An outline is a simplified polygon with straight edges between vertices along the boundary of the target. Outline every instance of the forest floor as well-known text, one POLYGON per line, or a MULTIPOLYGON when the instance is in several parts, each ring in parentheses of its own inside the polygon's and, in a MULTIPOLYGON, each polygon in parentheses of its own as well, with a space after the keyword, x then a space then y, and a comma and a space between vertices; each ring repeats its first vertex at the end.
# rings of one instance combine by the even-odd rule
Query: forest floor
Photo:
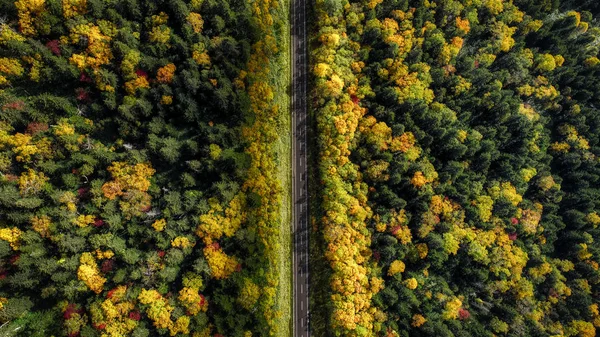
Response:
POLYGON ((288 337, 292 335, 293 278, 292 271, 292 236, 291 232, 292 214, 292 162, 291 143, 292 139, 291 132, 291 80, 290 41, 291 37, 289 20, 290 6, 291 0, 281 0, 279 10, 280 22, 286 23, 276 32, 280 50, 279 57, 271 67, 272 83, 275 83, 275 102, 280 108, 278 127, 279 141, 276 145, 278 161, 278 178, 281 184, 281 218, 279 266, 279 288, 276 307, 280 309, 281 315, 277 324, 280 328, 277 336, 288 337))

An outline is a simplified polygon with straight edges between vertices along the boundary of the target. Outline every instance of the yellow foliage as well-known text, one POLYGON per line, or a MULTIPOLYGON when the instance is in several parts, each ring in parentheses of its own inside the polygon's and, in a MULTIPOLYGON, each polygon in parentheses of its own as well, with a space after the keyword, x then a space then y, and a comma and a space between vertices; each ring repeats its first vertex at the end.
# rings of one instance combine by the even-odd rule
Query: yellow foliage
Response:
POLYGON ((546 275, 552 272, 552 266, 549 262, 545 262, 540 265, 529 269, 528 272, 532 277, 536 281, 540 279, 546 275))
POLYGON ((468 19, 463 19, 457 16, 455 20, 456 27, 465 34, 467 34, 470 30, 470 24, 468 19))
POLYGON ((140 216, 151 207, 151 197, 148 193, 137 190, 128 190, 123 194, 123 198, 119 202, 119 204, 121 211, 127 220, 129 220, 133 217, 137 217, 140 216))
POLYGON ((405 268, 405 263, 399 260, 394 260, 390 265, 387 275, 390 276, 392 276, 398 273, 400 273, 404 272, 405 268))
POLYGON ((6 24, 0 24, 0 45, 6 45, 6 42, 15 41, 23 42, 25 39, 23 36, 16 32, 6 24))
POLYGON ((444 44, 440 53, 438 56, 438 60, 440 64, 444 65, 448 65, 458 54, 462 46, 463 40, 459 37, 454 37, 450 44, 444 44))
POLYGON ((166 220, 164 219, 160 219, 155 221, 154 221, 152 225, 155 231, 159 232, 163 231, 166 226, 166 220))
POLYGON ((484 0, 483 3, 484 5, 490 13, 491 14, 495 16, 496 15, 500 14, 504 9, 503 0, 484 0))
POLYGON ((113 162, 108 169, 112 176, 113 180, 104 184, 102 189, 104 196, 112 200, 117 196, 123 195, 123 190, 133 190, 142 192, 146 192, 150 186, 150 182, 149 178, 156 172, 149 164, 143 163, 139 163, 133 166, 123 162, 113 162))
POLYGON ((344 84, 343 80, 336 74, 334 74, 329 78, 331 79, 327 81, 326 80, 324 89, 326 90, 327 95, 333 97, 337 97, 341 95, 344 84))
POLYGON ((62 0, 63 16, 68 19, 76 16, 85 14, 87 10, 87 0, 62 0))
POLYGON ((414 316, 413 314, 411 326, 415 327, 419 327, 423 325, 427 320, 423 316, 419 314, 415 314, 414 316))
POLYGON ((404 281, 404 285, 409 289, 413 290, 417 288, 418 284, 417 280, 414 278, 410 278, 404 281))
POLYGON ((157 76, 157 81, 160 83, 171 83, 173 79, 174 73, 176 69, 176 66, 172 63, 170 63, 165 66, 158 69, 157 76))
POLYGON ((209 147, 209 155, 211 159, 216 160, 220 158, 222 151, 222 149, 216 144, 210 144, 209 147))
POLYGON ((391 142, 390 146, 390 150, 394 152, 398 151, 406 153, 415 145, 416 140, 412 132, 406 132, 398 137, 394 137, 391 142))
POLYGON ((190 315, 195 315, 201 311, 206 312, 208 308, 208 303, 205 298, 200 295, 198 288, 185 287, 180 290, 178 299, 181 301, 190 315))
POLYGON ((203 287, 203 282, 201 277, 193 273, 186 273, 184 277, 183 278, 183 282, 182 282, 185 287, 187 287, 198 290, 203 287))
POLYGON ((600 60, 596 57, 594 56, 592 57, 588 57, 588 58, 584 60, 584 65, 588 67, 594 67, 599 64, 600 64, 600 60))
POLYGON ((36 154, 40 151, 36 146, 31 143, 32 136, 26 134, 17 133, 10 138, 9 142, 13 147, 13 151, 16 155, 15 159, 20 162, 30 162, 31 156, 36 154))
POLYGON ((338 34, 334 33, 324 33, 326 34, 322 34, 319 38, 319 40, 330 48, 334 48, 338 46, 340 42, 340 37, 338 34))
POLYGON ((515 293, 515 297, 518 299, 533 298, 534 287, 532 283, 525 278, 521 278, 521 279, 517 281, 513 288, 513 290, 515 293))
POLYGON ((535 92, 534 94, 537 99, 545 99, 552 100, 558 97, 559 93, 557 89, 552 85, 548 85, 546 86, 540 86, 536 88, 535 87, 535 92))
POLYGON ((369 162, 368 166, 364 172, 365 176, 374 181, 387 181, 389 178, 389 174, 385 174, 389 166, 389 162, 382 160, 377 160, 369 162))
POLYGON ((427 182, 427 180, 421 171, 417 171, 411 180, 411 184, 416 187, 419 188, 420 188, 426 184, 427 182))
POLYGON ((169 305, 167 300, 160 295, 156 290, 152 289, 150 290, 142 289, 141 293, 139 294, 138 299, 141 303, 150 306, 146 309, 146 313, 151 320, 153 321, 153 325, 157 328, 162 329, 171 328, 173 327, 173 323, 170 316, 174 308, 170 305, 169 305))
POLYGON ((456 255, 460 246, 460 241, 451 233, 444 233, 443 236, 443 247, 445 252, 451 255, 456 255))
POLYGON ((46 11, 45 4, 45 0, 19 0, 14 3, 18 11, 19 22, 19 26, 22 33, 27 36, 33 36, 37 34, 36 30, 33 26, 36 20, 42 13, 46 11))
POLYGON ((457 297, 453 297, 450 301, 446 302, 445 307, 445 309, 442 314, 442 318, 446 320, 449 320, 458 318, 459 310, 460 309, 462 305, 462 301, 458 298, 457 297))
POLYGON ((19 178, 18 182, 21 195, 29 195, 38 193, 42 189, 44 185, 49 179, 49 178, 45 176, 42 172, 37 172, 29 168, 27 172, 23 172, 19 178))
POLYGON ((84 282, 88 288, 98 294, 103 291, 103 286, 106 281, 106 279, 100 275, 98 267, 92 253, 86 252, 81 255, 80 260, 80 265, 78 269, 78 279, 84 282))
POLYGON ((598 227, 598 226, 600 223, 600 216, 595 212, 591 212, 593 213, 589 213, 586 217, 586 220, 591 224, 592 224, 594 228, 598 227))
POLYGON ((62 193, 60 197, 59 198, 59 202, 65 204, 66 206, 67 211, 71 212, 75 212, 76 210, 76 203, 77 199, 74 193, 69 191, 62 193))
POLYGON ((41 236, 45 238, 47 238, 50 236, 50 232, 51 220, 48 216, 44 215, 40 216, 35 216, 30 219, 30 220, 33 230, 37 232, 41 236))
POLYGON ((538 120, 539 120, 540 115, 529 105, 524 104, 520 104, 519 109, 519 113, 524 115, 529 121, 534 122, 538 120))
MULTIPOLYGON (((593 319, 593 325, 596 327, 600 327, 600 313, 598 308, 599 306, 596 302, 588 307, 591 315, 593 319)), ((1 298, 0 301, 1 303, 1 298)), ((1 306, 0 308, 1 310, 1 306)))
POLYGON ((250 311, 255 305, 259 298, 261 293, 260 287, 253 282, 249 279, 244 279, 244 283, 237 301, 241 306, 250 311))
POLYGON ((484 222, 489 222, 491 218, 492 214, 493 204, 494 203, 492 198, 486 195, 483 195, 478 197, 476 201, 476 205, 479 211, 479 215, 481 220, 484 222))
POLYGON ((392 234, 403 244, 407 244, 411 242, 412 240, 412 235, 409 227, 408 226, 404 226, 398 225, 400 226, 396 226, 392 227, 392 234))
POLYGON ((71 43, 75 44, 80 42, 81 38, 86 38, 87 42, 87 47, 83 54, 73 54, 69 60, 73 64, 77 66, 81 71, 90 66, 94 70, 98 69, 103 65, 108 65, 113 57, 110 45, 111 37, 103 34, 98 26, 89 23, 75 26, 71 29, 69 37, 71 43))
POLYGON ((205 66, 209 66, 211 63, 210 58, 207 52, 206 51, 202 52, 196 51, 194 49, 192 58, 195 60, 198 65, 205 66))
POLYGON ((135 50, 129 50, 125 55, 121 63, 120 67, 124 77, 128 80, 136 77, 135 71, 141 59, 141 55, 139 51, 135 50))
POLYGON ((101 260, 102 259, 109 259, 113 257, 114 256, 114 252, 111 250, 101 251, 103 250, 97 249, 94 253, 96 254, 96 258, 101 260))
POLYGON ((508 52, 514 45, 515 41, 512 37, 516 31, 518 27, 510 27, 501 21, 497 21, 494 25, 493 32, 495 39, 493 45, 498 51, 508 52))
POLYGON ((172 326, 169 327, 170 335, 171 336, 175 336, 180 333, 185 335, 189 334, 189 329, 190 317, 188 316, 180 316, 175 322, 172 326))
POLYGON ((201 33, 203 28, 204 21, 199 13, 191 12, 190 13, 187 18, 188 23, 191 25, 195 33, 201 33))
POLYGON ((19 248, 19 240, 22 233, 22 231, 16 227, 12 227, 14 228, 1 228, 0 231, 0 240, 7 241, 10 245, 13 250, 18 250, 19 248))
POLYGON ((74 218, 73 223, 79 227, 82 228, 94 223, 95 219, 96 218, 92 215, 80 215, 75 219, 74 218))
POLYGON ((168 21, 169 16, 164 12, 160 12, 158 15, 152 15, 151 19, 152 23, 154 26, 166 24, 168 21))
POLYGON ((565 153, 569 151, 571 147, 568 143, 564 142, 555 142, 550 146, 551 150, 555 151, 556 152, 561 152, 565 153))
POLYGON ((428 247, 426 243, 418 243, 420 244, 416 244, 416 246, 417 252, 420 258, 423 259, 427 256, 428 252, 428 247))
POLYGON ((190 241, 187 237, 179 236, 172 240, 171 239, 171 243, 172 247, 182 248, 183 249, 187 248, 195 246, 194 245, 194 243, 190 242, 190 241))
POLYGON ((595 328, 593 324, 585 321, 575 320, 570 323, 570 327, 574 330, 578 337, 594 337, 596 336, 596 332, 595 328))
POLYGON ((390 59, 386 59, 383 63, 388 65, 387 69, 389 73, 389 79, 393 81, 396 85, 394 90, 398 96, 398 103, 403 103, 408 100, 422 100, 430 104, 434 98, 434 92, 428 87, 431 81, 430 70, 430 66, 424 63, 420 63, 412 65, 411 69, 417 71, 409 72, 408 66, 398 59, 394 60, 390 59))
POLYGON ((73 135, 75 134, 75 130, 73 126, 65 119, 61 119, 53 130, 54 130, 55 135, 59 136, 66 136, 73 135))
POLYGON ((40 54, 36 54, 32 57, 33 56, 23 56, 22 59, 24 61, 28 64, 30 65, 29 78, 31 80, 35 82, 39 82, 40 72, 41 67, 42 68, 43 64, 41 60, 41 56, 40 54))
POLYGON ((212 276, 217 279, 223 279, 227 278, 236 270, 238 263, 236 259, 225 254, 221 249, 217 247, 213 244, 204 248, 203 251, 205 257, 211 270, 212 276))
POLYGON ((114 181, 111 181, 104 184, 103 185, 101 189, 102 189, 104 196, 110 200, 114 200, 117 196, 119 196, 123 194, 122 188, 118 182, 114 181))
POLYGON ((373 9, 378 5, 384 1, 382 0, 370 0, 367 5, 367 6, 369 9, 373 9))
POLYGON ((376 231, 379 232, 385 232, 387 229, 387 224, 378 222, 378 223, 375 224, 376 231))
POLYGON ((478 60, 481 66, 488 67, 495 61, 496 57, 496 55, 495 54, 487 53, 481 53, 483 54, 479 54, 478 60))
POLYGON ((457 76, 458 80, 458 82, 454 88, 453 89, 455 94, 460 94, 467 91, 471 89, 472 85, 471 81, 470 83, 465 77, 464 79, 461 75, 457 76))
POLYGON ((9 58, 0 58, 0 76, 5 80, 0 81, 0 85, 9 83, 5 76, 20 76, 24 73, 24 69, 19 61, 20 60, 9 58))
POLYGON ((544 54, 538 55, 537 59, 538 63, 536 67, 536 69, 537 69, 543 72, 548 72, 553 71, 556 67, 557 66, 555 57, 550 54, 546 53, 544 54))
POLYGON ((581 243, 579 244, 580 248, 578 252, 578 257, 580 261, 586 260, 592 257, 593 255, 589 251, 586 243, 581 243))
POLYGON ((173 101, 173 97, 169 95, 163 95, 161 98, 160 104, 163 105, 171 105, 173 101))
POLYGON ((171 36, 170 33, 171 32, 169 27, 165 26, 155 26, 157 27, 153 27, 149 35, 149 38, 150 42, 156 43, 167 44, 169 41, 171 36))
POLYGON ((244 211, 245 203, 245 199, 243 193, 238 193, 230 202, 226 210, 223 213, 223 209, 218 200, 213 198, 209 199, 209 203, 211 207, 208 213, 200 216, 200 224, 195 233, 204 240, 205 244, 211 244, 215 240, 220 239, 224 235, 231 238, 239 228, 246 217, 246 211, 244 211))
POLYGON ((516 188, 509 182, 504 182, 500 184, 500 186, 496 185, 489 189, 490 196, 495 199, 499 198, 503 198, 510 202, 513 206, 517 206, 523 199, 521 195, 517 193, 516 188))
POLYGON ((330 72, 331 71, 331 67, 325 63, 319 63, 313 67, 313 74, 318 77, 321 78, 325 78, 330 72))
POLYGON ((134 95, 137 90, 142 88, 146 88, 146 89, 150 87, 149 83, 146 77, 144 76, 137 76, 136 78, 129 81, 125 82, 125 88, 128 94, 130 95, 134 95))
POLYGON ((543 208, 541 204, 537 203, 535 205, 535 209, 527 209, 522 211, 522 216, 520 222, 523 227, 524 232, 530 234, 534 234, 537 232, 537 228, 542 216, 542 210, 543 208))
POLYGON ((412 146, 406 153, 406 159, 409 161, 414 161, 420 157, 421 150, 419 147, 415 146, 412 146))

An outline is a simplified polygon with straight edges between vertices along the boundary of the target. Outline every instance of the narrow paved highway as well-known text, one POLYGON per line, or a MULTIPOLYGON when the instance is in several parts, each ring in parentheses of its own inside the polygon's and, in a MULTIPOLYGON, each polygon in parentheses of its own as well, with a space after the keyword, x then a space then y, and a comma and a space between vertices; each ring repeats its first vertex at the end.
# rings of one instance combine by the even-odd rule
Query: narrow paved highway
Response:
POLYGON ((293 264, 294 286, 294 337, 310 337, 309 322, 309 296, 308 241, 309 237, 308 228, 308 194, 307 171, 307 79, 308 65, 306 23, 306 0, 292 0, 292 18, 291 22, 292 42, 292 120, 293 140, 292 144, 293 168, 293 221, 294 245, 293 264))

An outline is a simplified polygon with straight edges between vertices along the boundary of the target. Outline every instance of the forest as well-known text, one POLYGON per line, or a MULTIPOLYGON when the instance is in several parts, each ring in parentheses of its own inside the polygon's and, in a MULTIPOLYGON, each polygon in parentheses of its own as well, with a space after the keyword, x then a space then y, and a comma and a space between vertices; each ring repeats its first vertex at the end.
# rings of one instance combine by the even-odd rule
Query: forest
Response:
MULTIPOLYGON (((290 336, 292 329, 291 244, 290 14, 291 0, 0 0, 0 336, 68 337, 171 336, 214 337, 290 336)), ((310 136, 310 334, 314 336, 453 337, 595 337, 600 324, 600 2, 590 0, 317 0, 307 2, 309 33, 308 96, 310 136)))
POLYGON ((287 3, 274 0, 0 0, 0 336, 108 336, 288 336, 289 294, 285 266, 290 250, 282 232, 283 192, 287 186, 276 163, 287 155, 278 144, 286 128, 286 96, 280 78, 290 55, 275 42, 287 39, 287 3))
POLYGON ((316 132, 313 189, 319 194, 313 205, 314 251, 325 258, 313 285, 313 334, 321 336, 478 336, 566 336, 593 337, 600 326, 600 245, 600 187, 599 183, 600 81, 598 2, 569 0, 372 0, 354 1, 316 0, 311 29, 311 114, 316 132))

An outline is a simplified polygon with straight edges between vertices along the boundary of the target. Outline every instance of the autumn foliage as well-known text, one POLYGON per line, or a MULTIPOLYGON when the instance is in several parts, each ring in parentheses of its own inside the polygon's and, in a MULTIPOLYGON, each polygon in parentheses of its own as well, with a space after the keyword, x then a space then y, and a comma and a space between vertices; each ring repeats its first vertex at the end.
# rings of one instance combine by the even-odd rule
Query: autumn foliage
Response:
POLYGON ((169 1, 15 0, 0 3, 0 236, 0 327, 27 336, 238 336, 281 335, 282 319, 279 281, 286 256, 281 256, 281 206, 280 165, 281 137, 279 121, 284 122, 288 110, 285 106, 282 62, 289 51, 276 49, 284 30, 287 6, 276 1, 169 1))

